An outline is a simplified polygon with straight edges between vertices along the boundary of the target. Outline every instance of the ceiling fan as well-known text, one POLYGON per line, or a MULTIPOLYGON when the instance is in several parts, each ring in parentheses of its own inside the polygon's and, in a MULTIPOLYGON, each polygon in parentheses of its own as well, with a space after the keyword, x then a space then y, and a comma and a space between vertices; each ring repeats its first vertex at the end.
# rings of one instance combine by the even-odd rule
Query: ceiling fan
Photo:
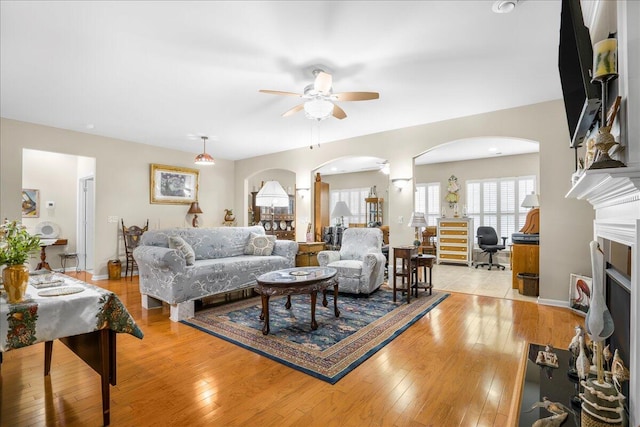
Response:
POLYGON ((358 101, 378 99, 380 94, 376 92, 351 92, 333 93, 332 88, 332 75, 320 69, 315 69, 313 73, 315 77, 314 83, 306 86, 303 94, 282 91, 266 90, 259 90, 259 92, 277 95, 300 97, 306 100, 303 104, 297 105, 281 115, 286 118, 304 109, 306 117, 318 121, 323 120, 331 116, 341 119, 346 118, 346 114, 343 109, 334 103, 334 101, 358 101))

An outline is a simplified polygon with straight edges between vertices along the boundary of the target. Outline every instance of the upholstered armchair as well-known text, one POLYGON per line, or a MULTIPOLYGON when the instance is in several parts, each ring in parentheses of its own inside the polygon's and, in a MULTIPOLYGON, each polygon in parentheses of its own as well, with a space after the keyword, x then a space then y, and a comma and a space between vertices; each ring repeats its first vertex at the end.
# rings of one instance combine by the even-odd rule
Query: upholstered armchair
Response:
POLYGON ((341 247, 339 251, 320 251, 317 256, 319 265, 336 268, 339 287, 340 292, 359 294, 369 294, 379 288, 384 279, 385 257, 382 252, 382 231, 378 228, 349 228, 343 231, 341 247))

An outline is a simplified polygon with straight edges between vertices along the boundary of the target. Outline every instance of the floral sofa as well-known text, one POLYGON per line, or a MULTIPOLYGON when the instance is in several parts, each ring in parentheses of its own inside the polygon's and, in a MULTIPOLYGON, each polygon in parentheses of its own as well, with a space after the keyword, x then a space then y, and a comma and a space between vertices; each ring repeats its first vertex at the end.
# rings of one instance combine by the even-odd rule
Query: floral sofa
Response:
POLYGON ((161 307, 163 301, 171 305, 170 317, 174 322, 194 316, 194 301, 203 297, 229 292, 254 286, 256 278, 262 274, 275 270, 294 267, 298 245, 295 241, 276 240, 274 236, 265 236, 265 230, 260 226, 246 227, 190 228, 176 228, 164 230, 151 230, 144 233, 138 246, 132 254, 138 265, 140 290, 142 297, 142 306, 147 309, 161 307))
POLYGON ((340 292, 359 294, 370 294, 379 288, 383 282, 386 259, 382 252, 382 246, 383 232, 378 228, 349 228, 343 231, 340 251, 322 251, 318 253, 317 258, 320 266, 324 266, 336 268, 339 287, 340 292))

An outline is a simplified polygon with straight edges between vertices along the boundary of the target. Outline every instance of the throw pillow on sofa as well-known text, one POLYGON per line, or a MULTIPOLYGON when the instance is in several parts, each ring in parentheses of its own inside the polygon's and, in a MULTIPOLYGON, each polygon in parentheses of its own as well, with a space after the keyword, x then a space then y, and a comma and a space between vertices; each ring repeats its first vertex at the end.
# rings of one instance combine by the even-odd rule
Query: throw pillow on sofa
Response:
POLYGON ((182 238, 178 236, 170 236, 169 239, 169 248, 178 250, 184 256, 186 261, 186 265, 193 265, 195 261, 195 253, 192 247, 182 238))
POLYGON ((248 255, 252 255, 267 256, 272 254, 275 244, 276 236, 270 236, 257 234, 252 232, 246 247, 245 246, 244 254, 248 255))

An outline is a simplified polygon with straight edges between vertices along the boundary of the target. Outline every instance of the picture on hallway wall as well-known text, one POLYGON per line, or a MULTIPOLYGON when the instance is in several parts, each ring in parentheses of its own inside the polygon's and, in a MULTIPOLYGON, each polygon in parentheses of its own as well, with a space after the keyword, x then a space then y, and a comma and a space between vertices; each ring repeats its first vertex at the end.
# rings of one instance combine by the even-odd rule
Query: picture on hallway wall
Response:
POLYGON ((40 209, 39 202, 39 190, 35 189, 22 189, 22 218, 38 218, 40 209))
POLYGON ((163 204, 189 204, 197 200, 199 172, 197 169, 193 169, 155 164, 151 164, 150 189, 150 203, 163 204))
POLYGON ((569 290, 570 296, 570 308, 580 314, 585 315, 589 309, 589 305, 592 288, 592 278, 575 274, 570 274, 570 286, 569 290))

